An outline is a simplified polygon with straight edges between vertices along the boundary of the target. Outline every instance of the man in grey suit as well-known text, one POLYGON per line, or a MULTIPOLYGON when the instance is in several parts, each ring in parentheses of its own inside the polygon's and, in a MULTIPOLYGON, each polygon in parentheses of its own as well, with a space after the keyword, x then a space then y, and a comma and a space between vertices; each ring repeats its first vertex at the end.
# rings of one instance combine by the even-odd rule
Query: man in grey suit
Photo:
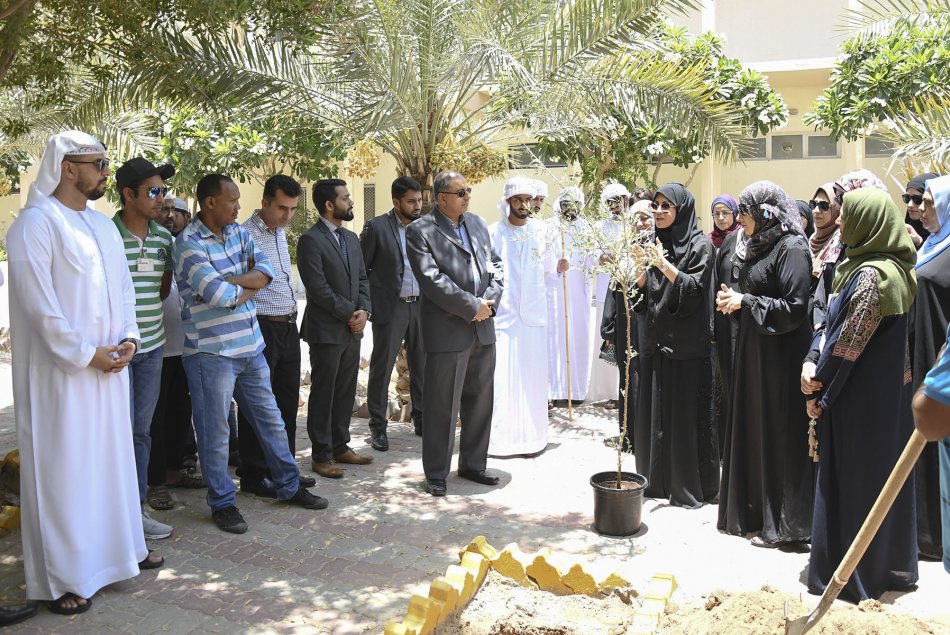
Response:
POLYGON ((420 319, 419 286, 409 264, 406 249, 406 234, 408 225, 421 216, 422 194, 420 185, 411 177, 401 176, 392 183, 391 190, 394 208, 387 214, 365 222, 360 238, 363 256, 368 273, 372 303, 373 349, 370 363, 367 396, 373 450, 388 451, 387 422, 388 388, 394 364, 401 344, 405 342, 410 373, 410 393, 414 426, 417 436, 422 434, 423 381, 425 360, 420 319))
POLYGON ((423 391, 426 399, 423 438, 423 465, 426 477, 425 490, 433 496, 444 496, 453 451, 456 419, 462 422, 458 476, 483 484, 496 485, 499 479, 486 471, 487 455, 493 408, 493 380, 495 361, 494 306, 501 297, 503 285, 503 266, 493 248, 486 223, 476 215, 467 213, 472 192, 463 175, 446 170, 436 176, 433 186, 437 204, 429 214, 410 224, 407 230, 407 246, 411 267, 421 287, 421 315, 426 355, 423 391))
POLYGON ((306 290, 307 304, 300 335, 310 346, 312 384, 308 407, 307 428, 312 444, 312 468, 319 475, 328 478, 339 478, 344 475, 337 463, 364 465, 371 462, 372 458, 359 455, 348 446, 350 439, 349 426, 355 399, 361 337, 371 310, 368 280, 357 235, 341 226, 343 221, 353 220, 353 203, 344 180, 324 178, 313 185, 313 201, 321 219, 299 239, 297 251, 299 273, 306 290))

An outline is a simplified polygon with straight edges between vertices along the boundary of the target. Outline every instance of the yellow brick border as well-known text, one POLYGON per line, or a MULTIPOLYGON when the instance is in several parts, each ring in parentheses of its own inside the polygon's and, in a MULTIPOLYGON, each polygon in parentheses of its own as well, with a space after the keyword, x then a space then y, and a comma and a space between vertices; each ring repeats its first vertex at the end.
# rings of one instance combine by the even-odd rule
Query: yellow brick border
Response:
MULTIPOLYGON (((413 594, 410 598, 407 612, 404 618, 391 618, 384 629, 384 635, 428 635, 453 614, 463 609, 479 589, 490 568, 519 584, 562 595, 581 594, 603 597, 613 589, 631 586, 629 582, 614 572, 599 582, 576 562, 567 566, 553 562, 551 549, 545 547, 534 555, 526 554, 513 542, 499 552, 489 544, 483 536, 478 536, 459 552, 460 565, 450 565, 445 575, 430 583, 427 596, 413 594)), ((631 633, 635 635, 653 635, 657 630, 660 618, 677 585, 673 574, 658 573, 650 580, 641 606, 636 612, 631 633)))

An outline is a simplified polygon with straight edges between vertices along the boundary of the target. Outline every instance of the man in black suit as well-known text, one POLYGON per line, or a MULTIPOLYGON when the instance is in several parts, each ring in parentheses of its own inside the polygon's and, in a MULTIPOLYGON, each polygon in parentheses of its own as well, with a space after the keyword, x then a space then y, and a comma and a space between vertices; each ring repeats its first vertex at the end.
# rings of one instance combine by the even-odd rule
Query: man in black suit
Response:
POLYGON ((497 485, 498 477, 487 473, 486 467, 493 406, 493 380, 495 361, 494 305, 500 300, 503 286, 503 266, 493 247, 486 223, 476 215, 467 213, 472 192, 463 175, 446 170, 435 177, 433 188, 437 203, 431 213, 410 224, 407 230, 407 246, 411 267, 421 287, 421 317, 426 355, 423 391, 426 399, 423 438, 423 465, 426 477, 425 490, 434 496, 444 496, 454 445, 455 423, 460 417, 462 425, 458 471, 459 476, 486 485, 497 485))
POLYGON ((357 235, 341 226, 343 221, 353 220, 353 203, 344 180, 324 179, 314 184, 312 195, 320 219, 298 242, 298 270, 306 290, 307 304, 300 335, 310 348, 312 386, 308 407, 307 428, 313 446, 312 467, 318 475, 328 478, 339 478, 344 475, 337 463, 364 465, 371 462, 372 458, 359 455, 349 448, 349 426, 354 404, 362 334, 370 314, 369 285, 357 235))
POLYGON ((408 225, 421 216, 422 194, 420 185, 411 177, 403 176, 393 181, 391 189, 394 208, 389 213, 366 222, 360 236, 363 257, 368 273, 372 303, 373 349, 370 363, 367 399, 373 448, 378 451, 388 451, 387 422, 388 388, 394 364, 401 344, 405 342, 410 373, 410 393, 414 426, 417 435, 422 435, 422 387, 425 361, 420 320, 419 286, 409 264, 406 249, 406 233, 408 225))

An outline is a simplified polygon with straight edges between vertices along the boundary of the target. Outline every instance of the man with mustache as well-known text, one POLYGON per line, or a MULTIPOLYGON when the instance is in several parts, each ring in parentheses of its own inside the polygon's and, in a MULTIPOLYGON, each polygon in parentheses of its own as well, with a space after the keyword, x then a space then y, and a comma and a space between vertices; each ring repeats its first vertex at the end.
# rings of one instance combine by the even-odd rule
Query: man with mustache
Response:
POLYGON ((312 197, 320 218, 310 230, 302 235, 298 243, 298 269, 306 291, 307 303, 300 335, 310 346, 312 385, 308 408, 307 426, 312 445, 312 469, 324 478, 341 478, 344 472, 337 464, 365 465, 372 462, 372 457, 359 455, 349 447, 350 436, 349 427, 354 405, 362 335, 371 314, 369 284, 358 236, 342 226, 343 221, 353 221, 353 202, 344 180, 324 178, 313 185, 312 197))
POLYGON ((22 538, 27 599, 48 601, 53 613, 74 614, 88 611, 99 588, 136 576, 141 568, 161 567, 162 559, 146 550, 130 421, 129 365, 140 343, 134 289, 119 233, 108 217, 89 207, 88 202, 103 197, 110 168, 104 146, 90 135, 74 130, 54 135, 48 142, 25 206, 8 232, 14 407, 21 464, 22 538))
POLYGON ((165 339, 162 315, 162 300, 169 295, 171 280, 171 233, 159 224, 166 193, 165 182, 175 174, 174 166, 167 164, 156 166, 142 157, 136 157, 125 162, 116 172, 116 187, 122 207, 112 218, 123 240, 126 258, 135 289, 136 315, 141 338, 139 347, 129 366, 132 430, 140 501, 143 505, 143 526, 146 539, 168 539, 173 528, 154 519, 144 511, 148 484, 148 470, 151 447, 150 424, 159 397, 165 339))
POLYGON ((265 344, 257 319, 254 295, 275 278, 271 263, 246 229, 236 223, 239 209, 240 190, 230 177, 219 174, 206 175, 197 185, 196 194, 200 210, 197 216, 175 240, 173 251, 176 280, 183 303, 182 316, 185 339, 183 362, 191 394, 194 422, 203 474, 208 486, 207 500, 215 523, 223 532, 244 533, 248 527, 236 504, 236 488, 228 472, 229 432, 228 416, 232 395, 254 431, 266 459, 276 496, 282 502, 310 509, 326 509, 328 501, 309 492, 300 482, 300 474, 289 448, 284 423, 271 387, 270 371, 263 352, 265 344))

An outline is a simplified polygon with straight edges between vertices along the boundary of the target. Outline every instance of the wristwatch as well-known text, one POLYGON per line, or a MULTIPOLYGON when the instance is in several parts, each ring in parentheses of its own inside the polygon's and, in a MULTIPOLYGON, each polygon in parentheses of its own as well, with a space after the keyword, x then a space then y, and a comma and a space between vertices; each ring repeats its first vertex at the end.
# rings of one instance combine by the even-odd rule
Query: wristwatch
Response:
POLYGON ((135 349, 133 355, 138 352, 139 346, 138 341, 133 338, 124 338, 119 342, 119 346, 125 343, 132 343, 135 349))

